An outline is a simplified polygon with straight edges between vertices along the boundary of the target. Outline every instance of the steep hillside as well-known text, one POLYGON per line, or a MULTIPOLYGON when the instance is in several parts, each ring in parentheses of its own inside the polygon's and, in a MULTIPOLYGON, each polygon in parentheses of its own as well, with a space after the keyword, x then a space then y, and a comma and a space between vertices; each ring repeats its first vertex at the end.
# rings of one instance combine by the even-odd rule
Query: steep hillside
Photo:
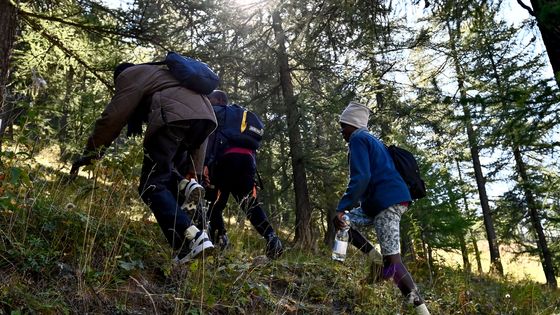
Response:
MULTIPOLYGON (((330 261, 330 249, 322 245, 314 252, 291 249, 289 227, 285 227, 281 236, 287 246, 286 254, 274 262, 263 256, 264 243, 253 229, 233 222, 229 227, 232 248, 186 265, 176 266, 171 263, 172 255, 157 225, 137 196, 133 177, 118 169, 99 167, 89 172, 90 178, 81 177, 72 182, 67 181, 62 168, 53 168, 37 163, 19 162, 5 165, 0 176, 0 314, 38 313, 173 314, 399 314, 413 312, 403 302, 398 291, 391 283, 374 283, 368 279, 368 261, 358 252, 351 249, 349 259, 343 264, 330 261)), ((466 274, 441 265, 430 278, 422 261, 409 265, 433 314, 558 314, 560 310, 560 294, 549 290, 541 284, 529 281, 516 282, 466 274)))

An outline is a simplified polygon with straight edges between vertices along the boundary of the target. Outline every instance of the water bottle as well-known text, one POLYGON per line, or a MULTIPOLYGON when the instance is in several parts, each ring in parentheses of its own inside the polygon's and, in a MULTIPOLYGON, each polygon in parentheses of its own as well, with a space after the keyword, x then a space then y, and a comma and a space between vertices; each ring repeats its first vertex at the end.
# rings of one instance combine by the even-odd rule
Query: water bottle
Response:
POLYGON ((349 218, 347 215, 343 215, 342 218, 346 225, 342 229, 338 230, 335 237, 333 249, 332 254, 332 259, 336 261, 344 261, 346 257, 347 250, 349 238, 349 228, 350 230, 349 218))

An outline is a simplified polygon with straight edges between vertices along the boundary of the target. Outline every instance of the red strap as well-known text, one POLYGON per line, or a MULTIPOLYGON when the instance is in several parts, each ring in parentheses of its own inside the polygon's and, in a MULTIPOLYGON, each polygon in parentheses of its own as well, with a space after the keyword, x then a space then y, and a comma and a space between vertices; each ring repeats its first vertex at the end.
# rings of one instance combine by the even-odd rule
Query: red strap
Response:
POLYGON ((234 153, 243 154, 253 155, 255 151, 250 149, 238 147, 232 147, 227 149, 224 152, 224 154, 234 153))

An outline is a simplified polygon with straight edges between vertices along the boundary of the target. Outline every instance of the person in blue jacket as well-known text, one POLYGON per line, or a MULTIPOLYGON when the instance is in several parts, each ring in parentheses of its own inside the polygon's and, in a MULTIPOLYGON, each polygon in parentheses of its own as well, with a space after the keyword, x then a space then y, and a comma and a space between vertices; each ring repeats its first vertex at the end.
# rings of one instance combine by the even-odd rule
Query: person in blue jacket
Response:
POLYGON ((384 144, 367 130, 367 126, 370 110, 365 106, 356 102, 350 102, 340 116, 341 133, 347 143, 348 141, 350 177, 347 188, 338 205, 334 222, 336 227, 340 229, 346 225, 342 217, 347 214, 350 224, 350 242, 365 253, 372 253, 373 246, 352 227, 374 225, 381 251, 383 264, 381 275, 383 279, 392 279, 405 297, 408 303, 412 304, 418 314, 430 314, 410 274, 402 261, 400 253, 400 233, 399 229, 401 216, 407 209, 412 199, 407 187, 394 165, 391 157, 384 144))

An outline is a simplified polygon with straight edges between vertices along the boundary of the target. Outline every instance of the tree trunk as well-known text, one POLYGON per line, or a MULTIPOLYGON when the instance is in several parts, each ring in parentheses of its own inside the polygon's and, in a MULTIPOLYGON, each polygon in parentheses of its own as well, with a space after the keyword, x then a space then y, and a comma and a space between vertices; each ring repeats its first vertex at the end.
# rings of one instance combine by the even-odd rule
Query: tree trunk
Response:
POLYGON ((470 112, 466 105, 463 105, 463 109, 465 114, 465 122, 467 126, 467 133, 469 141, 469 144, 473 166, 475 173, 475 177, 479 194, 479 197, 483 215, 483 219, 488 240, 491 264, 490 272, 496 272, 503 277, 503 266, 502 266, 498 243, 488 199, 485 184, 485 179, 483 174, 479 156, 479 148, 476 142, 476 137, 470 116, 470 112))
POLYGON ((488 240, 491 263, 490 272, 496 272, 503 277, 503 267, 501 261, 498 243, 485 186, 485 179, 483 175, 482 168, 479 155, 480 151, 477 142, 477 136, 473 127, 471 113, 467 103, 467 93, 464 84, 465 82, 457 50, 456 45, 460 36, 461 24, 461 20, 457 19, 453 28, 448 20, 447 27, 450 38, 450 51, 457 76, 457 80, 460 96, 460 103, 462 107, 464 115, 464 122, 466 126, 469 145, 479 196, 481 206, 483 215, 483 219, 488 240))
MULTIPOLYGON (((462 255, 463 259, 463 263, 464 269, 470 273, 472 271, 471 268, 471 264, 469 260, 468 253, 468 248, 466 244, 466 238, 464 234, 460 234, 459 237, 462 255)), ((464 215, 468 217, 470 211, 469 211, 467 195, 463 189, 461 189, 461 194, 463 201, 465 209, 464 211, 464 215)), ((462 173, 459 162, 460 161, 456 160, 456 164, 458 172, 459 179, 461 184, 463 183, 462 173)))
POLYGON ((403 216, 401 219, 400 229, 401 241, 401 255, 403 259, 408 262, 416 261, 416 255, 412 238, 410 236, 411 225, 408 216, 403 216))
POLYGON ((529 186, 529 180, 526 169, 526 165, 523 161, 519 147, 515 147, 513 150, 516 166, 521 183, 520 183, 526 198, 530 219, 538 239, 537 244, 542 265, 548 285, 552 288, 557 288, 557 283, 555 275, 555 269, 552 260, 552 256, 548 246, 541 222, 541 220, 534 197, 533 193, 529 186))
MULTIPOLYGON (((532 11, 527 8, 530 14, 535 17, 544 44, 553 70, 557 85, 560 87, 560 29, 557 23, 560 18, 560 11, 558 8, 560 1, 556 0, 531 0, 532 11)), ((521 0, 517 1, 521 3, 521 0)))
POLYGON ((423 232, 421 232, 420 237, 422 244, 422 255, 424 260, 426 261, 429 273, 429 283, 432 284, 433 282, 433 263, 432 259, 431 254, 428 249, 429 247, 426 241, 425 240, 425 236, 423 232))
POLYGON ((17 9, 11 4, 10 0, 0 0, 0 154, 2 151, 2 138, 7 125, 7 118, 9 113, 6 109, 6 105, 5 101, 6 97, 6 87, 8 82, 9 70, 9 64, 12 50, 15 38, 17 23, 17 9))
POLYGON ((477 269, 479 274, 482 274, 483 272, 481 258, 480 251, 478 247, 477 240, 472 231, 470 231, 471 241, 472 242, 475 255, 475 259, 477 263, 477 269))
MULTIPOLYGON (((426 243, 428 256, 430 273, 430 280, 432 277, 432 273, 434 273, 435 268, 433 256, 433 250, 429 243, 426 243)), ((430 282, 432 282, 431 279, 430 282)))
POLYGON ((66 146, 68 134, 68 126, 70 106, 72 94, 72 87, 74 86, 75 70, 71 65, 66 74, 66 88, 61 110, 62 114, 58 121, 58 137, 60 145, 60 154, 63 159, 66 158, 67 152, 66 153, 67 148, 66 146))
POLYGON ((291 76, 288 61, 288 57, 285 46, 286 44, 285 34, 281 22, 280 12, 276 10, 272 13, 273 25, 277 46, 278 63, 283 97, 286 108, 289 141, 291 158, 293 175, 293 182, 295 194, 296 206, 295 235, 295 242, 297 246, 306 249, 310 249, 313 245, 313 236, 311 222, 311 209, 308 190, 305 163, 299 126, 299 120, 300 116, 298 111, 296 99, 294 94, 291 76))
POLYGON ((460 245, 463 262, 463 270, 469 273, 471 272, 471 266, 470 261, 468 255, 468 250, 464 234, 458 235, 459 239, 460 245))
POLYGON ((330 247, 334 246, 333 245, 334 240, 336 232, 335 226, 331 222, 332 218, 336 215, 336 205, 329 205, 327 211, 327 230, 324 237, 324 243, 330 247))
MULTIPOLYGON (((530 187, 530 182, 522 156, 520 149, 518 145, 514 145, 512 149, 517 171, 520 179, 518 181, 522 189, 526 199, 529 214, 534 231, 537 235, 538 240, 537 244, 542 265, 548 285, 553 288, 557 288, 557 282, 555 276, 555 270, 552 260, 552 256, 548 248, 547 241, 543 229, 537 205, 534 199, 534 195, 530 187)), ((493 58, 492 54, 488 54, 488 58, 491 62, 496 82, 499 88, 503 91, 502 80, 501 82, 497 64, 493 58)), ((554 44, 559 48, 560 48, 560 45, 554 44)), ((507 96, 503 98, 507 100, 507 96)), ((549 58, 550 56, 550 49, 549 51, 549 58)), ((560 49, 557 51, 560 53, 560 49)))

